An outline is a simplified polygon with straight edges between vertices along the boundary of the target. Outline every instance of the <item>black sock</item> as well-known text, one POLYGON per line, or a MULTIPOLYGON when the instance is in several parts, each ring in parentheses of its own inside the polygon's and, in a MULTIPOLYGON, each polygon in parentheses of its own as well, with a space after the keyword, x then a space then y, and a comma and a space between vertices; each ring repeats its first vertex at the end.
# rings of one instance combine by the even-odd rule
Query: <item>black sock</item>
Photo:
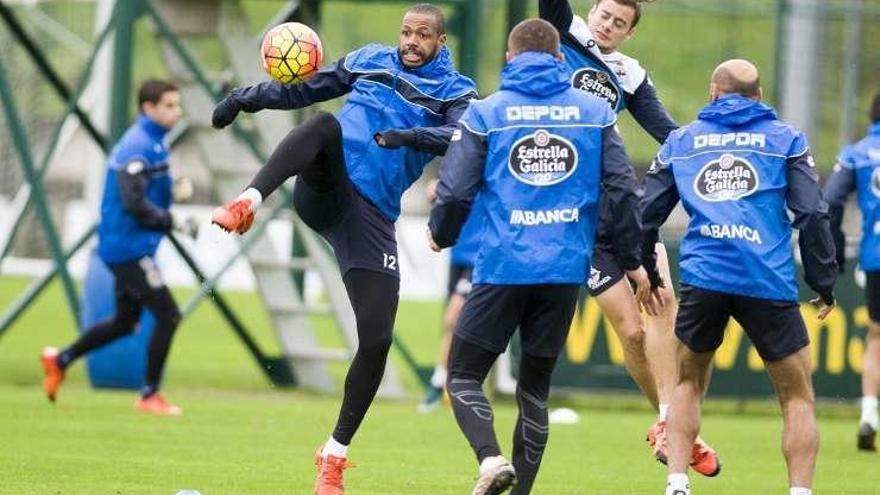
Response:
POLYGON ((144 385, 140 390, 141 398, 146 399, 158 392, 158 387, 151 385, 144 385))
POLYGON ((450 352, 447 388, 449 392, 455 418, 461 430, 469 442, 479 462, 488 457, 500 455, 500 449, 494 429, 492 408, 482 389, 482 385, 498 354, 461 339, 456 334, 453 338, 450 352))
POLYGON ((267 161, 254 178, 249 186, 255 188, 265 198, 277 189, 289 178, 301 174, 303 179, 318 193, 334 190, 347 175, 343 151, 341 126, 335 116, 326 112, 320 112, 292 130, 277 146, 267 161))
POLYGON ((549 433, 549 426, 547 406, 551 378, 557 358, 538 357, 522 354, 520 366, 520 374, 516 394, 519 410, 519 415, 514 432, 512 462, 516 471, 518 481, 510 495, 524 495, 529 493, 535 480, 547 442, 549 433))
POLYGON ((399 279, 391 275, 374 271, 359 269, 350 269, 343 278, 357 320, 358 348, 346 377, 343 400, 337 422, 333 434, 333 438, 344 445, 349 445, 375 396, 383 376, 388 352, 391 346, 393 326, 399 300, 399 279))
POLYGON ((57 362, 59 366, 63 369, 67 368, 73 361, 85 354, 93 350, 101 347, 119 338, 129 334, 133 331, 136 321, 126 312, 121 313, 117 313, 114 319, 97 324, 84 333, 78 340, 59 354, 57 362))

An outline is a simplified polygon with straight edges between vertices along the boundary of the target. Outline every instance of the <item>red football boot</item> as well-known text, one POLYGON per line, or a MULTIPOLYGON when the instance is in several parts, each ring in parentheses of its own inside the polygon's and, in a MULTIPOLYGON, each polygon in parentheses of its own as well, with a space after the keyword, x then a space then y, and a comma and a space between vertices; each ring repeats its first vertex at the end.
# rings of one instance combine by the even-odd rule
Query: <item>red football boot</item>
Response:
POLYGON ((316 454, 315 463, 318 473, 315 483, 314 492, 315 495, 344 495, 343 471, 348 468, 354 466, 349 462, 347 457, 339 457, 331 455, 321 456, 322 448, 319 448, 316 454))
POLYGON ((239 197, 214 210, 212 217, 212 223, 217 225, 228 232, 234 232, 239 234, 243 234, 249 230, 253 223, 255 218, 255 211, 251 200, 239 197))
POLYGON ((43 382, 43 388, 49 400, 53 402, 56 400, 58 389, 63 381, 65 374, 64 370, 57 364, 57 358, 59 354, 59 349, 52 347, 45 347, 42 351, 40 360, 44 369, 45 376, 43 382))
POLYGON ((135 404, 135 409, 140 412, 158 415, 174 416, 178 416, 182 414, 182 409, 179 407, 168 403, 159 393, 155 393, 145 398, 141 397, 135 404))

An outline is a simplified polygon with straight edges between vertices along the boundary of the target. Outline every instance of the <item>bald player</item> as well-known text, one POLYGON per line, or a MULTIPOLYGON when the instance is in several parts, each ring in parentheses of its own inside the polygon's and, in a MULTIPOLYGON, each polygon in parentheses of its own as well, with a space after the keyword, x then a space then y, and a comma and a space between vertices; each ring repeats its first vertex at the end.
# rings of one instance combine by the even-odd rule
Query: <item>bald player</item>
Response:
POLYGON ((819 190, 817 173, 804 133, 779 120, 774 110, 761 102, 762 95, 757 68, 746 60, 730 60, 720 65, 711 76, 710 101, 694 122, 673 132, 658 153, 647 176, 642 204, 643 236, 642 256, 646 269, 656 272, 655 246, 658 231, 680 199, 691 219, 681 246, 681 297, 675 332, 681 343, 677 355, 679 378, 672 397, 667 428, 669 455, 666 495, 690 495, 687 468, 693 442, 699 432, 701 400, 709 378, 714 351, 721 345, 729 318, 733 317, 745 330, 765 364, 782 407, 784 425, 782 447, 787 465, 791 495, 810 495, 818 444, 807 332, 799 309, 795 263, 790 247, 792 228, 800 229, 799 244, 807 284, 820 296, 811 301, 817 308, 818 319, 824 319, 834 306, 833 289, 837 274, 834 245, 829 224, 828 208, 819 190))

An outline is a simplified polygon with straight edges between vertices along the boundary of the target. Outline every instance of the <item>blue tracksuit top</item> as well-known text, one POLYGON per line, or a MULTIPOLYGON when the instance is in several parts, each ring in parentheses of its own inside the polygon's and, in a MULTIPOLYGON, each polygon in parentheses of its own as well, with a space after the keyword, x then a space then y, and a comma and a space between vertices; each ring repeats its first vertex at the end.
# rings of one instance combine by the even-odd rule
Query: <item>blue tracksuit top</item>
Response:
MULTIPOLYGON (((569 0, 538 0, 539 16, 554 25, 560 33, 562 51, 565 56, 565 61, 571 72, 570 80, 573 87, 595 95, 605 100, 617 114, 627 109, 636 122, 660 144, 665 142, 669 133, 678 127, 662 103, 646 70, 640 65, 639 61, 620 52, 602 53, 596 43, 585 19, 575 14, 569 0)), ((619 258, 619 247, 611 235, 613 215, 608 204, 603 200, 600 206, 599 238, 601 242, 613 245, 615 249, 615 258, 619 258)))
POLYGON ((345 159, 350 179, 356 189, 371 202, 392 222, 400 215, 400 200, 403 193, 421 174, 425 166, 433 157, 444 153, 456 124, 470 99, 476 97, 475 82, 454 70, 449 50, 445 45, 432 60, 417 68, 409 69, 402 64, 397 47, 370 44, 323 68, 303 84, 286 85, 273 81, 233 90, 228 97, 236 99, 244 111, 253 112, 265 109, 296 109, 351 93, 337 115, 342 128, 345 159), (406 130, 412 137, 413 145, 394 150, 380 148, 373 139, 374 134, 391 129, 406 130))
POLYGON ((772 107, 739 95, 728 95, 716 100, 705 107, 694 122, 673 132, 660 150, 646 179, 646 189, 642 207, 645 235, 642 256, 652 253, 658 229, 680 198, 690 218, 687 232, 681 243, 681 282, 708 290, 772 300, 796 301, 798 293, 791 245, 792 227, 800 229, 800 246, 808 284, 820 294, 830 294, 836 277, 836 267, 826 205, 818 188, 818 175, 804 134, 778 119, 772 107), (794 222, 789 220, 787 208, 794 214, 794 222))
POLYGON ((836 240, 838 262, 842 264, 844 260, 845 239, 841 228, 844 206, 849 193, 856 191, 858 202, 862 215, 862 236, 859 257, 859 264, 863 270, 872 271, 880 270, 880 122, 874 122, 865 138, 843 149, 838 158, 838 162, 824 189, 826 199, 829 204, 832 228, 836 240))
MULTIPOLYGON (((454 136, 442 168, 437 190, 438 198, 432 210, 429 227, 439 247, 447 247, 455 243, 477 193, 484 212, 480 244, 472 277, 475 284, 517 285, 534 284, 581 284, 585 282, 594 242, 602 181, 613 203, 625 206, 618 209, 622 238, 638 246, 639 228, 636 211, 635 178, 614 128, 617 116, 601 99, 570 87, 568 69, 550 54, 527 52, 515 56, 503 69, 500 90, 485 99, 472 101, 461 120, 460 130, 454 136)), ((638 266, 638 257, 630 261, 638 266)))
POLYGON ((168 165, 169 152, 163 142, 166 130, 142 113, 137 120, 124 134, 110 153, 101 206, 101 219, 98 229, 98 254, 105 263, 120 263, 154 255, 161 240, 172 224, 169 208, 172 200, 172 181, 168 165))
POLYGON ((450 250, 450 260, 453 265, 473 267, 481 242, 482 221, 485 213, 481 211, 479 199, 474 201, 475 207, 463 226, 457 242, 450 250))

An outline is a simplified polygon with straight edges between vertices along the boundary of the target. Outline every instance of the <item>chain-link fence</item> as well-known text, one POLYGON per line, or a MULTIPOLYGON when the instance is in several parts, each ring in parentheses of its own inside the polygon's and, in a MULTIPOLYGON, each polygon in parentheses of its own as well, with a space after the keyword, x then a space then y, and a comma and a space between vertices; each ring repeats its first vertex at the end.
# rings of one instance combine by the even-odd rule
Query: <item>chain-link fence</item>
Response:
MULTIPOLYGON (((72 86, 92 50, 92 41, 95 35, 95 3, 89 1, 17 2, 6 1, 5 5, 13 14, 16 21, 30 36, 46 61, 57 70, 61 79, 72 86)), ((7 23, 0 25, 0 57, 9 79, 18 118, 26 134, 32 160, 39 168, 56 128, 65 115, 66 104, 54 91, 22 44, 18 41, 7 23)), ((0 117, 0 203, 7 204, 13 201, 20 192, 24 179, 20 157, 4 112, 0 117)), ((66 201, 81 196, 81 181, 70 179, 76 176, 76 172, 55 180, 48 176, 45 184, 53 217, 59 224, 66 201)), ((33 216, 29 215, 19 230, 13 253, 41 257, 48 253, 44 237, 33 216)), ((0 225, 7 225, 15 219, 3 217, 0 225)), ((4 208, 4 215, 11 215, 12 211, 4 208)), ((7 235, 5 229, 0 235, 7 235)))
MULTIPOLYGON (((707 99, 709 74, 717 64, 728 58, 739 57, 753 60, 760 68, 766 100, 780 110, 780 114, 808 132, 819 166, 827 174, 841 145, 861 136, 867 125, 867 104, 880 87, 880 0, 660 0, 644 6, 644 15, 633 37, 621 47, 622 51, 640 60, 651 76, 665 104, 679 123, 691 121, 707 99)), ((67 85, 74 86, 96 39, 96 0, 4 0, 67 85)), ((0 57, 11 76, 18 113, 25 126, 35 161, 39 163, 65 107, 4 23, 0 29, 0 57)), ((323 1, 321 34, 329 61, 369 42, 396 43, 400 17, 408 4, 396 2, 323 1)), ((503 61, 507 0, 483 0, 479 53, 479 87, 484 95, 495 90, 503 61)), ((9 201, 22 184, 21 167, 4 118, 0 117, 0 201, 9 201)), ((163 57, 149 28, 140 23, 135 38, 134 82, 147 75, 164 75, 163 57)), ((657 144, 626 115, 622 120, 622 132, 634 162, 643 168, 657 151, 657 144)), ((49 174, 48 188, 55 213, 64 199, 83 194, 75 173, 49 174)), ((281 0, 241 0, 255 36, 268 20, 288 2, 281 0)), ((216 39, 190 45, 210 72, 220 73, 226 61, 211 59, 216 39)), ((572 0, 577 14, 586 16, 594 0, 572 0)), ((455 53, 465 49, 455 35, 450 40, 455 53)), ((537 15, 537 0, 527 2, 529 16, 537 15)), ((454 8, 444 7, 451 16, 450 25, 455 26, 454 8)))

